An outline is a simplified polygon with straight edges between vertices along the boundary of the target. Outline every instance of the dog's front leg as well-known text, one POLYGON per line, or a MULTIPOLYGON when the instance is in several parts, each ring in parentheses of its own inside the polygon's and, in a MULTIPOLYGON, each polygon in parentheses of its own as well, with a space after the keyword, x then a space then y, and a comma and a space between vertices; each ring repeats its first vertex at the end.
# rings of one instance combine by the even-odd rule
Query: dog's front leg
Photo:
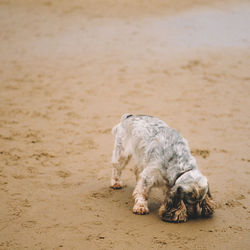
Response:
POLYGON ((148 188, 144 179, 140 178, 137 184, 133 193, 133 197, 135 201, 133 209, 133 213, 143 215, 143 214, 147 214, 149 213, 148 204, 149 188, 148 188))

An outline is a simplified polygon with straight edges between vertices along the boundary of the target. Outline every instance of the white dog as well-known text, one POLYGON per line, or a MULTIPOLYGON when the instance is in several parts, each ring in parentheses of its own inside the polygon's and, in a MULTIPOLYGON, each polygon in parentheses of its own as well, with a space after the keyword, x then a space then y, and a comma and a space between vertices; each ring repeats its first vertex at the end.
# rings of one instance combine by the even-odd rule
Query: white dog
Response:
POLYGON ((132 157, 136 163, 135 172, 137 183, 133 195, 135 201, 133 212, 137 214, 145 214, 149 213, 148 206, 148 199, 150 191, 152 187, 163 187, 166 198, 159 211, 161 218, 166 221, 173 222, 185 222, 189 217, 206 216, 213 214, 215 208, 215 204, 211 196, 207 179, 198 169, 195 158, 191 154, 187 142, 176 130, 169 127, 162 121, 156 118, 150 116, 125 114, 121 118, 120 123, 115 126, 112 130, 115 140, 112 161, 113 166, 111 182, 111 188, 118 189, 122 188, 121 175, 122 171, 132 157))

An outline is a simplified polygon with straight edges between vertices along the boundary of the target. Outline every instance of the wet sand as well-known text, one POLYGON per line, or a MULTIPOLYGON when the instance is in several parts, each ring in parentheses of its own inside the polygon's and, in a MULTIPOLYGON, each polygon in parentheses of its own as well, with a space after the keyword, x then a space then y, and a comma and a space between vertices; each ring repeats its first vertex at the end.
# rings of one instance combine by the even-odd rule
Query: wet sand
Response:
POLYGON ((23 1, 1 0, 0 5, 0 195, 0 249, 200 249, 250 249, 250 196, 249 171, 250 157, 249 153, 250 141, 249 125, 250 89, 250 1, 188 1, 123 1, 119 3, 113 0, 97 1, 23 1), (208 177, 213 195, 219 205, 213 218, 192 220, 182 224, 165 223, 159 219, 158 211, 162 198, 160 190, 153 190, 150 201, 150 215, 138 216, 132 213, 133 200, 131 196, 135 183, 132 162, 123 173, 124 188, 116 191, 109 188, 113 139, 110 132, 122 114, 127 112, 135 114, 148 114, 158 117, 180 131, 187 140, 202 172, 208 177))

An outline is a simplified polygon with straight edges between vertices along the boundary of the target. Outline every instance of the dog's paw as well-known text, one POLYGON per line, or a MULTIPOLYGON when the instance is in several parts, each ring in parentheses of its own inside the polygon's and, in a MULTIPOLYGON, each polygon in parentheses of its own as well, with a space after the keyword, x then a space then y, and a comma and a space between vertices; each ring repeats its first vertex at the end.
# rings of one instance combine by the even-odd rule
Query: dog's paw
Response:
POLYGON ((122 183, 123 182, 119 181, 112 180, 111 182, 111 186, 110 187, 114 189, 121 189, 122 187, 122 183))
POLYGON ((144 205, 146 204, 138 203, 134 205, 133 209, 133 213, 140 215, 144 215, 149 213, 149 209, 144 205))
POLYGON ((110 188, 115 189, 121 189, 122 187, 123 186, 119 183, 116 183, 110 186, 112 187, 110 188))

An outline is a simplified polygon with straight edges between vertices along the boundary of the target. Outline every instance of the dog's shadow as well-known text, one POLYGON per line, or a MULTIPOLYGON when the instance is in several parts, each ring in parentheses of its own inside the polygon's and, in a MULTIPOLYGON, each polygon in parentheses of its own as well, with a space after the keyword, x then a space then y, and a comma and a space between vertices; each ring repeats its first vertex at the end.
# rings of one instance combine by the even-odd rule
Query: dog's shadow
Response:
POLYGON ((148 206, 151 213, 159 214, 158 213, 159 209, 162 204, 164 200, 164 197, 162 193, 162 190, 157 188, 153 188, 150 195, 149 200, 148 206))
MULTIPOLYGON (((132 185, 125 185, 123 188, 119 189, 113 189, 109 187, 104 187, 93 192, 88 196, 91 203, 94 201, 100 203, 104 207, 106 207, 108 212, 114 208, 114 207, 118 208, 120 212, 131 211, 132 213, 132 209, 134 205, 134 200, 132 196, 132 195, 134 188, 132 185)), ((162 193, 161 189, 154 188, 151 192, 149 199, 148 205, 150 212, 150 214, 155 214, 153 215, 159 216, 159 209, 164 200, 164 197, 162 193)), ((192 221, 194 223, 199 223, 210 218, 199 217, 197 218, 189 218, 189 221, 192 221)))

